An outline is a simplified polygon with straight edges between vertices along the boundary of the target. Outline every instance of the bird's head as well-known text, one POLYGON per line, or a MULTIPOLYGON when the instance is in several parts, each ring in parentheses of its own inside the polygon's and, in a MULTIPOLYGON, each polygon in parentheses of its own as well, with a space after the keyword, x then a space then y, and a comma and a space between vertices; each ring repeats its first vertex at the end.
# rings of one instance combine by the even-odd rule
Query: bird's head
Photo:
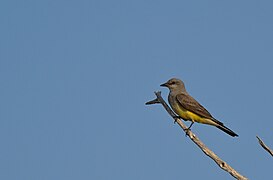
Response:
POLYGON ((168 87, 170 91, 176 91, 174 90, 182 91, 186 91, 185 88, 185 86, 182 80, 175 78, 173 78, 167 81, 167 82, 160 85, 160 86, 167 87, 168 87))

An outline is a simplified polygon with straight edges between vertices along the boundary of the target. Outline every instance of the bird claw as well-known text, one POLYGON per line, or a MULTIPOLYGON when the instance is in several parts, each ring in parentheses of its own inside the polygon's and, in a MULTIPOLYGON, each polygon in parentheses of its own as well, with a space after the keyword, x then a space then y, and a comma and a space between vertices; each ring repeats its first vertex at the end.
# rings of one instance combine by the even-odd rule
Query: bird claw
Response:
POLYGON ((186 128, 185 131, 185 137, 189 136, 189 131, 191 131, 190 127, 188 128, 186 128))
POLYGON ((175 118, 174 123, 175 125, 177 122, 177 118, 180 119, 182 118, 179 116, 175 116, 172 118, 175 118))

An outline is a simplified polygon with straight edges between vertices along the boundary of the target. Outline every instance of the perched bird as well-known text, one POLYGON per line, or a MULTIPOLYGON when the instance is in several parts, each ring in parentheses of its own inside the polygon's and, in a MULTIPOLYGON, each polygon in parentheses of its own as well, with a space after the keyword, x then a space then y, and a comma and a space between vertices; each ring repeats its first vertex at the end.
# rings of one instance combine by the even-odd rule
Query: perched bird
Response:
POLYGON ((195 122, 211 125, 216 127, 233 137, 238 136, 237 134, 228 128, 221 122, 217 120, 200 104, 191 96, 188 93, 185 88, 184 82, 179 79, 173 78, 164 83, 159 86, 168 87, 170 91, 168 98, 169 103, 176 114, 180 117, 185 120, 188 120, 192 122, 190 126, 189 125, 189 129, 193 124, 195 122))

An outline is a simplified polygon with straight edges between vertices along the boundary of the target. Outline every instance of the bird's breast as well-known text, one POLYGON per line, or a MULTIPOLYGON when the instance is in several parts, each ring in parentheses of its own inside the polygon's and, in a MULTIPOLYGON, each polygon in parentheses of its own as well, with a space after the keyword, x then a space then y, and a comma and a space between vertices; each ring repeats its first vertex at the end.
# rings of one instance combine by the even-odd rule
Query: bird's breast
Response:
POLYGON ((180 107, 179 103, 175 97, 176 96, 169 95, 168 98, 169 103, 176 114, 183 118, 183 119, 188 120, 190 119, 188 115, 188 111, 181 106, 180 107))
POLYGON ((178 101, 175 97, 176 96, 173 96, 169 95, 168 100, 169 100, 169 104, 170 104, 175 113, 185 120, 189 120, 193 121, 198 122, 202 121, 202 117, 201 117, 198 115, 190 111, 189 111, 181 106, 178 101))

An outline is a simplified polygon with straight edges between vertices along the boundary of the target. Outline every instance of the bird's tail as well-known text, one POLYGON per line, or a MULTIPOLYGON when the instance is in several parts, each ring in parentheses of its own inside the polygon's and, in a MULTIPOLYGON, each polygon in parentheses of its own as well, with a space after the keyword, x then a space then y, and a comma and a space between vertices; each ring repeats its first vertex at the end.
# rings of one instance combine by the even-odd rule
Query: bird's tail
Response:
POLYGON ((216 127, 221 130, 233 137, 238 136, 237 134, 222 124, 223 125, 218 124, 216 127))

